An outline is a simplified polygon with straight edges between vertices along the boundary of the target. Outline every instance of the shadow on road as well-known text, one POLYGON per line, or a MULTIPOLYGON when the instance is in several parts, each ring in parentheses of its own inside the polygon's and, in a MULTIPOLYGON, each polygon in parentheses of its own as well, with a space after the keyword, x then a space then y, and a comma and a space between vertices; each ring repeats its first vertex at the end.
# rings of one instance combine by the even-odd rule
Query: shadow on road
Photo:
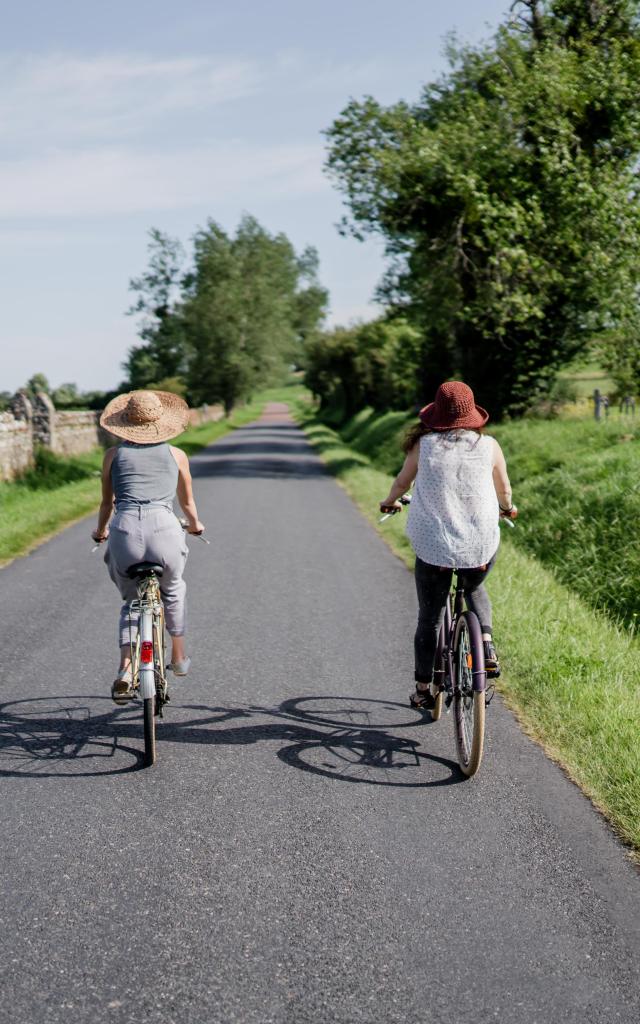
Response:
MULTIPOLYGON (((257 705, 220 706, 170 705, 165 719, 158 723, 158 742, 204 745, 243 745, 278 742, 277 758, 298 770, 343 781, 385 786, 429 788, 463 782, 457 763, 419 750, 419 741, 389 731, 427 725, 427 717, 394 702, 356 698, 328 696, 290 699, 271 709, 257 705)), ((74 777, 121 774, 142 768, 142 717, 139 703, 116 709, 108 698, 60 696, 8 702, 0 706, 0 777, 74 777)))
MULTIPOLYGON (((194 457, 191 467, 193 476, 200 478, 208 477, 237 479, 246 478, 279 479, 283 478, 308 480, 314 477, 326 477, 330 472, 313 451, 297 426, 288 424, 256 424, 237 429, 230 438, 214 443, 194 457)), ((346 457, 340 469, 354 465, 360 465, 361 461, 346 457)))

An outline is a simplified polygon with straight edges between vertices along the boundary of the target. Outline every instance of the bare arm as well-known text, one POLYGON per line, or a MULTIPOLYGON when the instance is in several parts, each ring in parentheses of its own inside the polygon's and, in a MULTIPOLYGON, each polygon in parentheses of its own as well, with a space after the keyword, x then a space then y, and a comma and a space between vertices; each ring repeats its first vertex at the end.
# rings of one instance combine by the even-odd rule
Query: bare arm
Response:
POLYGON ((192 483, 188 457, 181 449, 171 446, 171 451, 178 466, 177 498, 188 523, 188 533, 200 533, 204 530, 204 526, 199 520, 195 501, 193 496, 192 483))
POLYGON ((511 486, 508 475, 506 462, 504 455, 498 442, 493 439, 494 451, 493 476, 493 480, 501 512, 506 513, 516 512, 510 517, 514 518, 517 514, 517 510, 513 504, 511 486))
POLYGON ((418 468, 419 448, 418 442, 406 456, 403 466, 393 483, 388 496, 385 500, 380 503, 381 509, 391 507, 397 504, 399 498, 403 494, 411 487, 417 475, 418 468))
POLYGON ((107 450, 104 455, 102 471, 102 498, 99 510, 97 528, 92 534, 93 539, 99 543, 108 537, 108 525, 113 512, 114 498, 113 489, 111 479, 111 466, 117 449, 113 447, 107 450))

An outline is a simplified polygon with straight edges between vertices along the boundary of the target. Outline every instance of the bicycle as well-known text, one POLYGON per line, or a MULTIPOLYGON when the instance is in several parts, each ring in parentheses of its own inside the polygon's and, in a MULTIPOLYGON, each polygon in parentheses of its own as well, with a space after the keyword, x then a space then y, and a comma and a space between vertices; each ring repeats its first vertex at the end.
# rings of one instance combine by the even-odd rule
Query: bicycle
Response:
MULTIPOLYGON (((448 595, 442 625, 438 636, 431 693, 434 703, 431 713, 432 721, 439 721, 445 704, 448 711, 453 704, 454 733, 459 764, 462 772, 468 779, 476 774, 481 764, 484 748, 486 708, 493 698, 494 688, 491 683, 488 690, 481 625, 475 613, 464 607, 464 592, 460 582, 460 575, 464 570, 455 569, 456 583, 448 595)), ((397 513, 400 509, 386 511, 380 522, 397 513)), ((401 505, 409 505, 411 496, 405 495, 400 499, 401 505)), ((512 521, 501 516, 501 521, 513 527, 512 521)))
MULTIPOLYGON (((136 581, 137 596, 128 605, 132 686, 133 694, 143 701, 144 767, 151 767, 156 761, 156 743, 155 718, 163 718, 163 707, 170 700, 166 675, 166 639, 164 609, 160 588, 163 566, 153 562, 144 561, 128 566, 127 576, 136 581)), ((179 519, 182 529, 187 529, 187 520, 179 519)), ((199 533, 194 534, 205 543, 210 543, 199 533)), ((132 698, 128 697, 121 703, 127 703, 132 698)))
POLYGON ((166 675, 166 640, 164 614, 159 582, 163 572, 163 566, 149 562, 139 562, 129 567, 127 571, 129 578, 136 580, 138 596, 129 603, 129 622, 132 687, 143 702, 144 762, 146 767, 152 766, 156 759, 155 718, 163 716, 163 707, 170 700, 166 675), (134 620, 138 621, 134 634, 134 620))

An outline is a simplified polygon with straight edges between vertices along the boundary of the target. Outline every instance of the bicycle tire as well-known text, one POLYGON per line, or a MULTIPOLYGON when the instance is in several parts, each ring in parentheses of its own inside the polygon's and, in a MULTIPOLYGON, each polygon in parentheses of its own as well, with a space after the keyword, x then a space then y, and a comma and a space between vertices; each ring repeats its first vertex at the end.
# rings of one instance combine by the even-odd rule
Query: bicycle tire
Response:
POLYGON ((155 728, 155 709, 156 699, 154 697, 144 699, 143 704, 144 734, 145 758, 145 766, 150 767, 155 763, 156 755, 155 728))
POLYGON ((158 618, 154 622, 154 663, 156 671, 156 703, 155 707, 156 715, 161 714, 161 708, 166 699, 167 682, 166 681, 166 644, 165 621, 164 607, 161 602, 158 618))
MULTIPOLYGON (((147 659, 144 666, 140 665, 140 692, 143 702, 144 761, 146 768, 155 764, 156 754, 155 723, 156 701, 156 690, 155 653, 152 649, 151 658, 151 665, 147 659)), ((146 593, 141 609, 139 623, 139 634, 142 659, 145 645, 147 642, 155 643, 152 611, 150 606, 148 593, 146 593)))
POLYGON ((443 622, 439 632, 434 665, 434 680, 431 686, 431 693, 434 699, 434 706, 431 710, 431 717, 433 721, 438 721, 442 714, 444 699, 444 691, 446 668, 446 651, 451 624, 451 600, 449 595, 447 602, 443 622))
POLYGON ((464 775, 470 778, 476 774, 481 764, 484 747, 485 717, 485 696, 484 683, 481 689, 473 689, 474 682, 485 670, 481 628, 476 615, 472 612, 466 611, 460 615, 455 630, 453 664, 454 678, 453 715, 455 736, 459 765, 464 775))

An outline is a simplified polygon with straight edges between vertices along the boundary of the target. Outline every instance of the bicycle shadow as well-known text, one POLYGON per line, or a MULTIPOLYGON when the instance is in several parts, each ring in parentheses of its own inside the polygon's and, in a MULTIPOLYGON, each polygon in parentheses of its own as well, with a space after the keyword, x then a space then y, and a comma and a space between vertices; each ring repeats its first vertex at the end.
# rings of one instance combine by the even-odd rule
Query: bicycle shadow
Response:
MULTIPOLYGON (((328 696, 291 698, 270 709, 260 705, 216 706, 184 704, 170 706, 166 718, 158 723, 158 742, 219 746, 281 743, 275 755, 288 767, 341 781, 407 788, 428 788, 459 783, 465 779, 454 761, 418 749, 419 741, 390 731, 426 725, 428 718, 395 702, 328 696)), ((0 706, 0 777, 75 777, 122 774, 144 767, 139 704, 116 709, 106 697, 71 697, 63 696, 7 702, 0 706), (109 708, 101 713, 100 702, 109 708)))
MULTIPOLYGON (((127 715, 131 718, 131 709, 115 707, 108 698, 92 696, 70 696, 63 695, 5 702, 0 705, 0 777, 32 777, 43 778, 73 776, 78 777, 124 774, 141 769, 144 765, 143 749, 123 744, 118 728, 127 715), (96 704, 105 706, 104 713, 96 712, 96 704)), ((140 712, 136 716, 139 736, 140 732, 140 712)), ((135 735, 132 720, 131 736, 135 735)))

